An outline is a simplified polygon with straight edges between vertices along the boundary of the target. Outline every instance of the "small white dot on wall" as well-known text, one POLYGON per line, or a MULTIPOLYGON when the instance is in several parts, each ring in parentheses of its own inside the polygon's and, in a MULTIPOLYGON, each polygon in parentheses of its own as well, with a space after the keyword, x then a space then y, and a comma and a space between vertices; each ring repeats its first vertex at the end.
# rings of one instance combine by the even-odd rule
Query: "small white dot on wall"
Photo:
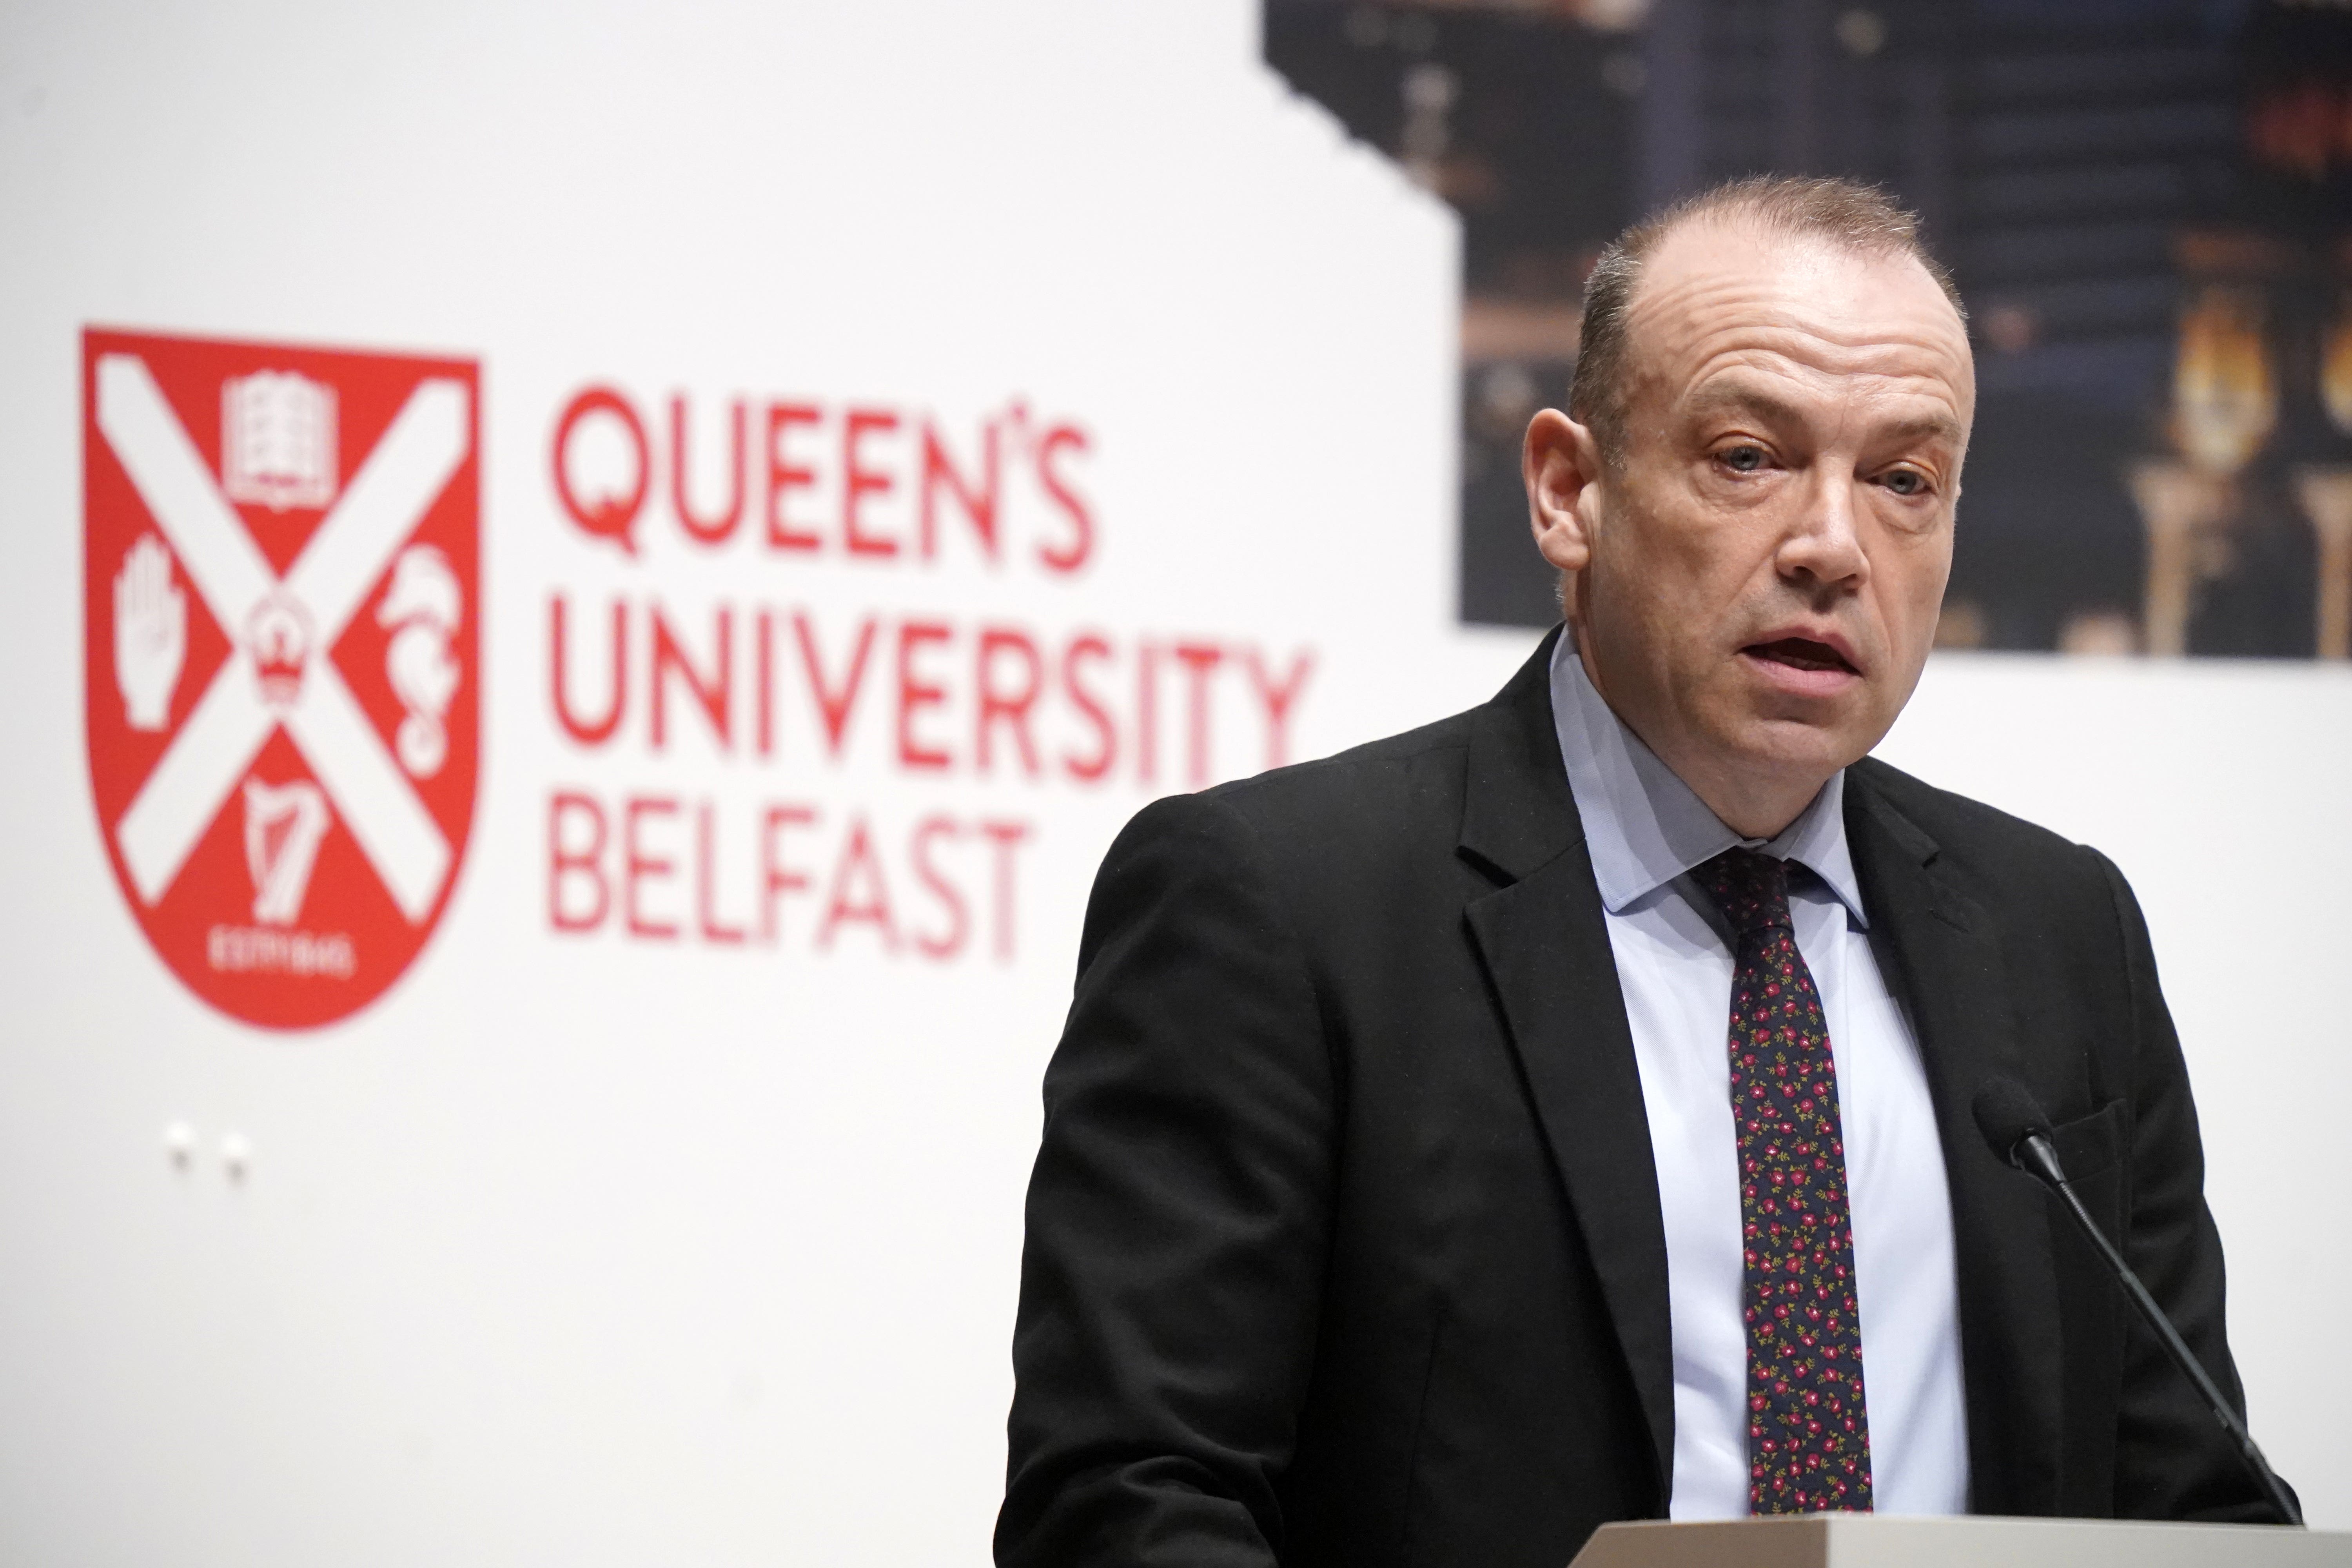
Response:
POLYGON ((196 1140, 194 1129, 186 1121, 175 1120, 167 1125, 163 1133, 163 1145, 168 1160, 174 1169, 184 1172, 192 1166, 196 1140))
POLYGON ((243 1134, 233 1132, 224 1135, 220 1147, 220 1155, 225 1172, 232 1181, 242 1182, 249 1174, 253 1155, 251 1144, 243 1134))

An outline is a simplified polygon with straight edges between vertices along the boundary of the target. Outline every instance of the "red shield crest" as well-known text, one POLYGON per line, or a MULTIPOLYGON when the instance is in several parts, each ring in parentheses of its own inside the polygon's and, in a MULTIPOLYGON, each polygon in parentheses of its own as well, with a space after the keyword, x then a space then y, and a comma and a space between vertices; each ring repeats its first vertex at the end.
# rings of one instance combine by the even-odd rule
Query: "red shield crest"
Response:
POLYGON ((414 961, 445 907, 468 838, 478 769, 478 369, 473 363, 89 331, 83 339, 87 730, 94 801, 119 883, 154 950, 194 991, 224 1012, 257 1025, 300 1028, 343 1017, 383 992, 414 961))

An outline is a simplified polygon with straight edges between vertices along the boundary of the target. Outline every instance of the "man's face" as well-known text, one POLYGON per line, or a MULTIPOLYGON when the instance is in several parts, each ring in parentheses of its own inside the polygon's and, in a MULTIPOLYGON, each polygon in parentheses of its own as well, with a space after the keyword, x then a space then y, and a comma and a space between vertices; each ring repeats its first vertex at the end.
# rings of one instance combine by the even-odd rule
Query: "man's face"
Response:
POLYGON ((1956 497, 1973 405, 1973 374, 1963 324, 1926 270, 1910 258, 1857 257, 1821 242, 1769 236, 1748 226, 1705 220, 1671 234, 1647 259, 1627 318, 1631 377, 1620 465, 1601 463, 1590 432, 1549 413, 1529 430, 1528 464, 1539 544, 1554 563, 1576 573, 1571 610, 1588 671, 1622 718, 1734 826, 1749 833, 1777 832, 1780 800, 1791 816, 1833 772, 1863 756, 1883 737, 1913 689, 1929 649, 1949 566, 1956 497))

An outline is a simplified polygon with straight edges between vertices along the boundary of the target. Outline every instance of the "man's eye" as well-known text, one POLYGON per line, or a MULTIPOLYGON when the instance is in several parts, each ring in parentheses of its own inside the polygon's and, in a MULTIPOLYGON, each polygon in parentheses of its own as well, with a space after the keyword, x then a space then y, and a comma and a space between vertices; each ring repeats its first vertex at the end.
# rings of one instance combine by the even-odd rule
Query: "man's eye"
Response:
POLYGON ((1750 445, 1743 445, 1726 449, 1719 454, 1719 460, 1734 471, 1743 473, 1754 472, 1764 465, 1765 455, 1760 447, 1750 445))
POLYGON ((1926 478, 1916 470, 1899 469, 1889 472, 1882 482, 1896 494, 1908 497, 1925 493, 1927 487, 1926 478))

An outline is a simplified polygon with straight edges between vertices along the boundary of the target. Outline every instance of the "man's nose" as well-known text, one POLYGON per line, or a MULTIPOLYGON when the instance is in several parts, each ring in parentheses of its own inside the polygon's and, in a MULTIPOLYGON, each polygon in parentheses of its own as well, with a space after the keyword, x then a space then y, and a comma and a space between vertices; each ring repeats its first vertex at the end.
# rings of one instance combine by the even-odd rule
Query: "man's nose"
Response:
POLYGON ((1779 553, 1783 574, 1808 577, 1822 584, 1857 583, 1867 577, 1868 563, 1858 538, 1856 489, 1860 481, 1850 464, 1824 461, 1815 465, 1779 553))

